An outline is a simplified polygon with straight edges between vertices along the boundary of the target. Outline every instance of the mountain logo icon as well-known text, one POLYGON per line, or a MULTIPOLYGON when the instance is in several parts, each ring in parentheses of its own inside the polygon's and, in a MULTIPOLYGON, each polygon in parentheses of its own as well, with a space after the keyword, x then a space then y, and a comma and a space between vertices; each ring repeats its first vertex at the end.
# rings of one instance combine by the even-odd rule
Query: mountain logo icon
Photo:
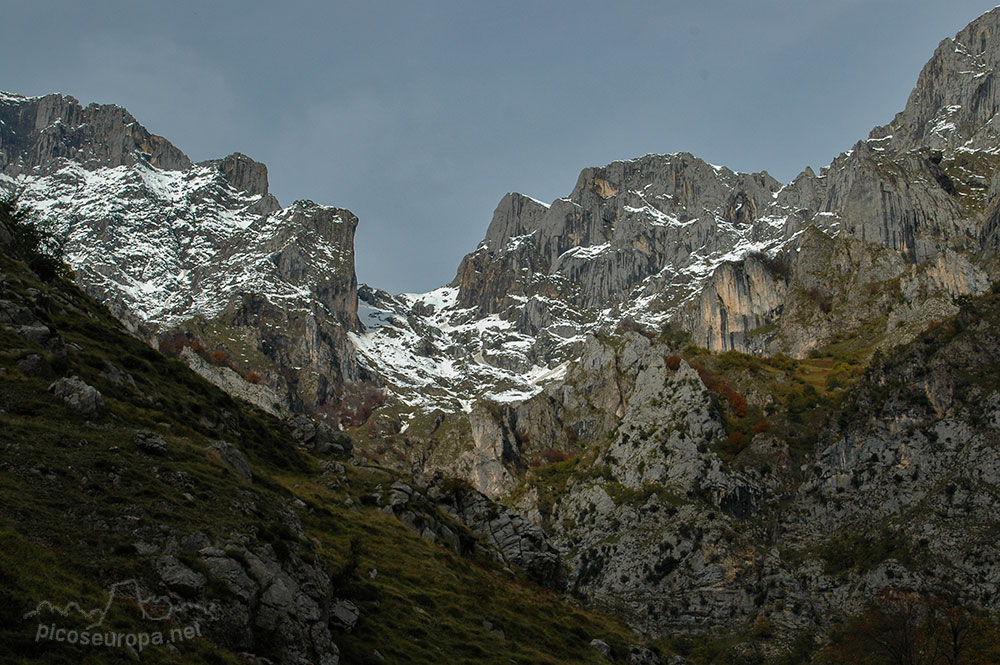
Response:
POLYGON ((78 602, 72 601, 64 605, 59 605, 47 600, 40 601, 33 610, 23 615, 24 619, 36 618, 51 613, 66 617, 80 617, 90 622, 84 630, 91 630, 101 626, 115 602, 124 602, 133 607, 138 607, 144 620, 155 621, 164 621, 169 619, 180 611, 189 608, 203 609, 199 605, 188 603, 176 603, 166 596, 144 595, 137 580, 131 579, 115 583, 109 588, 107 600, 103 606, 88 610, 83 608, 78 602))

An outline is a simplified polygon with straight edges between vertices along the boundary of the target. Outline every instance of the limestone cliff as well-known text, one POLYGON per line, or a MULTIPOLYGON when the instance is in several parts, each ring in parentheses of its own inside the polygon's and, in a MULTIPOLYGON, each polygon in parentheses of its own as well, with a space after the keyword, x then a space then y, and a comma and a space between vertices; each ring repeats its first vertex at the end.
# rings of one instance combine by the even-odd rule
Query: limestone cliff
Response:
POLYGON ((201 373, 244 396, 258 393, 257 387, 277 394, 278 408, 330 414, 332 404, 354 383, 371 377, 357 365, 348 333, 358 330, 357 281, 354 269, 354 234, 358 221, 351 212, 302 200, 284 209, 268 191, 267 167, 239 153, 197 164, 164 139, 148 132, 123 108, 107 105, 80 106, 74 98, 58 95, 30 98, 4 94, 0 99, 0 186, 14 195, 60 238, 79 283, 140 332, 173 353, 190 346, 201 351, 201 361, 214 361, 220 370, 201 373), (238 387, 250 377, 252 389, 238 387))

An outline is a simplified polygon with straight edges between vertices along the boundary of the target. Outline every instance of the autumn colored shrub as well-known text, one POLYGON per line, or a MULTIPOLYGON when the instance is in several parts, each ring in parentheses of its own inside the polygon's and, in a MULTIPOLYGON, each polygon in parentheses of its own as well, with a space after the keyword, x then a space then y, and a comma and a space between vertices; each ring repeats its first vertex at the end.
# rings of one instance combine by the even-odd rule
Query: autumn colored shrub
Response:
POLYGON ((691 366, 696 370, 705 386, 709 389, 719 393, 726 399, 733 412, 736 416, 741 418, 746 416, 748 405, 746 398, 742 395, 733 389, 723 380, 717 377, 700 365, 693 363, 691 366))
POLYGON ((165 334, 159 339, 158 346, 160 352, 170 356, 177 357, 186 346, 199 353, 203 351, 202 345, 195 339, 179 329, 165 334))
POLYGON ((675 371, 679 369, 682 358, 678 354, 673 354, 666 358, 666 366, 671 370, 675 371))
POLYGON ((728 453, 734 455, 743 450, 747 442, 745 434, 742 431, 736 430, 729 434, 727 439, 726 448, 728 453))
POLYGON ((209 362, 215 365, 228 365, 228 355, 225 351, 221 350, 216 350, 211 352, 209 356, 209 362))
POLYGON ((720 391, 726 398, 729 402, 731 408, 736 416, 742 418, 746 416, 748 405, 746 398, 741 394, 731 388, 723 382, 720 391))
POLYGON ((383 389, 373 383, 360 383, 347 385, 345 392, 338 400, 332 400, 327 404, 315 408, 313 415, 323 417, 346 427, 357 427, 368 421, 374 411, 388 400, 388 395, 383 389))
POLYGON ((559 449, 550 448, 544 451, 542 454, 543 459, 549 464, 561 462, 565 461, 571 458, 571 455, 559 449))

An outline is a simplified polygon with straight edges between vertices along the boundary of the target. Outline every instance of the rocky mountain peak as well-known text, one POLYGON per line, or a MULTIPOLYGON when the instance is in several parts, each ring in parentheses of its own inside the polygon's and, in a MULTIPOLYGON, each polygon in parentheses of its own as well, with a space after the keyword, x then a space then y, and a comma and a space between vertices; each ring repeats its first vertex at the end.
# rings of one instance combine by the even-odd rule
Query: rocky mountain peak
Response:
POLYGON ((577 308, 602 308, 625 298, 638 283, 661 270, 666 264, 685 264, 693 249, 733 244, 733 238, 755 221, 782 185, 766 173, 742 174, 710 164, 687 153, 651 155, 582 171, 571 194, 548 205, 520 194, 508 194, 499 204, 482 245, 463 260, 452 286, 459 287, 459 303, 464 307, 478 307, 487 312, 501 312, 510 302, 510 297, 556 296, 577 308))
POLYGON ((182 170, 192 167, 189 158, 164 138, 150 133, 124 108, 114 105, 91 104, 84 108, 74 97, 56 94, 32 98, 0 92, 0 171, 9 176, 51 169, 59 159, 73 160, 90 170, 136 165, 139 161, 163 170, 182 170))
POLYGON ((268 173, 267 166, 239 152, 235 152, 220 160, 212 160, 202 163, 215 166, 231 185, 238 190, 245 192, 251 195, 260 196, 268 193, 268 173))
POLYGON ((710 350, 802 356, 848 332, 865 328, 872 343, 888 347, 908 340, 930 321, 956 311, 956 297, 982 292, 991 283, 992 259, 979 252, 1000 245, 997 206, 1000 138, 994 134, 994 78, 1000 55, 996 39, 1000 10, 993 10, 941 45, 923 71, 904 111, 816 173, 808 168, 785 186, 766 173, 738 173, 685 153, 645 156, 582 170, 570 194, 547 204, 520 193, 508 193, 498 204, 482 243, 463 259, 450 286, 432 293, 374 297, 362 317, 371 327, 357 340, 367 363, 414 403, 422 403, 428 384, 467 407, 469 397, 524 395, 539 391, 537 379, 577 357, 587 333, 637 325, 654 332, 669 323, 689 333, 693 342, 710 350), (475 374, 494 387, 475 382, 475 394, 462 381, 475 374), (422 313, 429 302, 437 303, 430 317, 422 313))
POLYGON ((903 111, 888 125, 874 129, 869 137, 877 139, 889 138, 893 149, 902 151, 923 147, 951 152, 959 148, 984 150, 1000 148, 1000 130, 995 119, 1000 103, 996 82, 996 71, 1000 62, 1000 8, 995 8, 973 21, 954 37, 943 40, 923 69, 903 111))
POLYGON ((347 333, 359 330, 354 252, 355 215, 345 210, 301 200, 284 209, 268 191, 267 167, 242 153, 194 164, 167 140, 150 133, 120 106, 92 104, 83 108, 74 98, 58 95, 31 97, 3 94, 0 98, 0 188, 12 193, 65 242, 66 256, 82 286, 108 304, 118 315, 153 338, 174 340, 167 345, 176 352, 193 345, 222 366, 213 367, 191 352, 184 356, 201 374, 273 412, 291 408, 306 410, 320 407, 361 377, 347 333))

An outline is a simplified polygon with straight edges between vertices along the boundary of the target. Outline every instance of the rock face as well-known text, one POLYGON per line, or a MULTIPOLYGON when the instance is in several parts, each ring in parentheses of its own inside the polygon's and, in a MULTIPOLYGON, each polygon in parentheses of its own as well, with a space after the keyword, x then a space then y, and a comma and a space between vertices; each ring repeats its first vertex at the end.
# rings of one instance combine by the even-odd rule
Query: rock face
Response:
POLYGON ((84 109, 72 98, 59 95, 31 98, 0 94, 0 187, 18 193, 19 203, 33 209, 65 243, 66 256, 83 287, 148 336, 168 339, 171 353, 196 344, 209 360, 216 353, 218 373, 195 361, 204 377, 276 414, 286 409, 319 411, 344 393, 346 385, 368 378, 357 366, 348 333, 359 329, 353 247, 357 218, 348 211, 301 200, 284 209, 268 191, 267 167, 238 152, 223 159, 195 164, 165 139, 152 135, 121 107, 92 104, 84 109), (253 386, 241 382, 252 372, 253 386))
POLYGON ((708 164, 688 154, 654 155, 583 170, 570 196, 545 204, 520 194, 509 194, 500 202, 479 249, 464 258, 451 285, 430 294, 394 298, 373 290, 366 303, 366 333, 355 338, 364 363, 383 375, 404 401, 415 405, 432 393, 436 405, 453 407, 475 397, 510 402, 538 392, 563 361, 578 357, 585 334, 637 323, 655 331, 669 323, 691 334, 691 341, 714 351, 802 355, 841 336, 867 330, 884 349, 909 339, 932 320, 955 313, 959 296, 981 293, 997 276, 999 162, 991 120, 993 67, 1000 47, 993 39, 994 10, 939 47, 902 115, 841 155, 818 175, 809 169, 784 186, 765 173, 742 174, 708 164), (942 113, 955 115, 955 123, 939 120, 942 113))
POLYGON ((996 70, 1000 60, 997 44, 1000 39, 1000 15, 994 10, 973 21, 954 37, 943 40, 921 72, 904 110, 887 125, 873 130, 872 138, 887 138, 894 149, 904 151, 924 146, 951 153, 963 146, 982 150, 999 147, 1000 139, 994 120, 995 113, 1000 106, 995 88, 996 70))
POLYGON ((552 590, 562 592, 566 587, 568 571, 559 550, 551 541, 542 528, 511 509, 492 501, 485 495, 462 483, 439 476, 429 477, 421 476, 414 479, 413 486, 401 481, 394 482, 390 489, 385 509, 425 539, 439 543, 460 554, 478 551, 506 565, 516 566, 541 585, 552 590), (471 541, 461 533, 460 529, 435 516, 435 509, 442 512, 470 531, 478 541, 471 541))
POLYGON ((207 637, 237 652, 248 652, 261 648, 254 640, 254 634, 273 635, 278 662, 294 665, 315 663, 338 665, 339 651, 330 631, 341 628, 353 607, 353 622, 358 620, 357 608, 351 603, 334 598, 330 575, 312 563, 295 556, 282 560, 270 545, 250 544, 222 541, 212 542, 202 533, 196 532, 179 541, 173 540, 162 546, 166 552, 157 558, 154 565, 161 582, 171 591, 171 601, 178 607, 180 600, 199 597, 209 582, 226 590, 226 601, 214 603, 209 617, 198 617, 206 623, 207 637), (201 572, 197 572, 180 560, 182 553, 187 561, 196 561, 201 572))
POLYGON ((556 296, 578 309, 603 308, 627 296, 637 283, 671 265, 676 271, 687 267, 691 253, 697 249, 708 255, 720 250, 730 251, 758 217, 749 215, 768 204, 781 184, 766 174, 740 174, 710 165, 688 154, 653 155, 582 172, 570 196, 548 205, 511 193, 499 205, 481 247, 463 260, 453 285, 459 287, 459 306, 475 306, 488 313, 501 312, 513 297, 556 296))
POLYGON ((233 470, 240 478, 247 482, 251 482, 253 477, 252 471, 246 459, 240 450, 226 442, 220 440, 210 444, 211 449, 217 451, 221 457, 233 470))
POLYGON ((3 106, 3 122, 0 126, 0 168, 7 176, 38 171, 53 173, 60 168, 59 161, 65 159, 80 163, 90 169, 133 166, 141 162, 165 170, 183 170, 191 167, 191 162, 183 153, 162 137, 149 133, 122 107, 92 104, 84 108, 74 98, 56 94, 30 98, 4 93, 0 101, 3 106))
MULTIPOLYGON (((961 312, 879 360, 806 439, 808 450, 789 451, 790 440, 770 434, 770 420, 738 454, 724 454, 727 431, 737 419, 719 389, 708 390, 703 373, 678 357, 673 346, 629 333, 615 343, 589 341, 586 362, 571 366, 563 391, 551 386, 512 411, 514 420, 547 413, 554 423, 522 435, 521 452, 572 445, 577 451, 571 459, 529 472, 509 497, 516 509, 543 526, 569 565, 569 587, 588 602, 623 614, 634 625, 653 633, 730 628, 765 618, 780 634, 829 630, 831 617, 860 612, 881 588, 896 587, 957 594, 960 603, 995 611, 1000 585, 993 534, 1000 466, 995 454, 1000 428, 1000 398, 996 380, 1000 291, 963 301, 961 312), (577 394, 597 395, 610 384, 620 387, 619 398, 580 403, 577 394), (575 443, 566 439, 564 428, 593 426, 575 443), (981 528, 969 529, 970 514, 982 515, 981 528), (611 422, 602 417, 610 412, 622 412, 611 422)), ((752 407, 785 424, 800 417, 773 407, 774 393, 757 390, 762 374, 752 369, 740 380, 752 407)))
POLYGON ((574 366, 566 378, 574 393, 547 390, 517 409, 522 418, 546 408, 556 415, 558 424, 585 432, 575 444, 563 439, 563 427, 539 428, 524 437, 537 449, 563 448, 574 445, 589 451, 566 465, 561 489, 550 500, 541 498, 552 489, 527 482, 528 491, 518 492, 515 507, 547 526, 556 545, 565 553, 574 593, 599 606, 624 614, 633 624, 656 633, 671 628, 738 624, 754 611, 754 587, 745 580, 747 548, 752 546, 752 533, 736 525, 760 513, 770 484, 756 473, 735 471, 713 451, 726 432, 716 403, 697 372, 685 362, 667 362, 671 348, 632 333, 617 350, 597 340, 589 341, 585 359, 604 359, 574 366), (589 404, 575 397, 611 384, 617 389, 614 399, 593 399, 589 404))

